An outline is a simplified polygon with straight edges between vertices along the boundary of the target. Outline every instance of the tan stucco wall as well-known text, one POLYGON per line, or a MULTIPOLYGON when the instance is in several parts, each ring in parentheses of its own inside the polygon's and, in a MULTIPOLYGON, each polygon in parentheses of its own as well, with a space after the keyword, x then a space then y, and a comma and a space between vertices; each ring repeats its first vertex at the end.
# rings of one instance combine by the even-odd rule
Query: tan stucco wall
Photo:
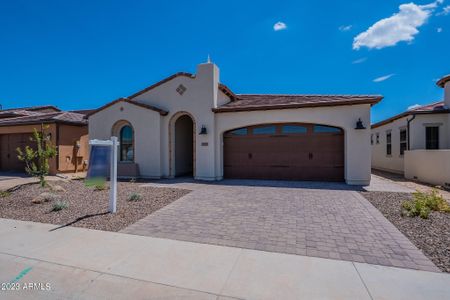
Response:
POLYGON ((85 171, 86 167, 87 167, 85 163, 88 159, 89 152, 88 149, 88 126, 77 126, 61 124, 57 126, 59 131, 59 140, 58 153, 59 165, 58 172, 74 172, 85 171), (74 147, 78 142, 81 148, 74 147))
POLYGON ((134 129, 135 150, 135 161, 139 166, 140 176, 152 178, 161 176, 161 157, 160 134, 161 118, 160 113, 124 102, 119 102, 89 117, 89 139, 110 139, 113 133, 113 128, 116 122, 123 120, 128 121, 134 129))
MULTIPOLYGON (((211 133, 215 132, 215 122, 214 115, 211 110, 216 105, 219 96, 218 87, 219 79, 218 68, 212 64, 202 64, 198 66, 196 78, 190 78, 182 76, 173 79, 133 99, 139 102, 152 105, 169 111, 168 115, 161 118, 161 164, 163 177, 169 177, 174 175, 174 151, 169 151, 169 146, 173 148, 174 145, 173 124, 180 112, 188 112, 192 117, 196 126, 195 131, 200 132, 201 126, 204 125, 210 134, 200 136, 197 133, 195 141, 196 156, 195 163, 195 177, 198 179, 213 180, 216 178, 215 161, 215 136, 211 133), (176 88, 182 83, 187 89, 182 95, 177 93, 176 88), (200 145, 207 143, 207 147, 200 145)), ((224 102, 223 98, 220 102, 224 102)))
POLYGON ((443 186, 450 187, 450 150, 414 150, 405 152, 405 178, 416 180, 423 182, 443 186))
MULTIPOLYGON (((407 116, 371 130, 371 134, 373 134, 372 157, 372 167, 377 169, 400 173, 404 173, 404 157, 400 155, 400 129, 407 128, 407 119, 412 119, 412 116, 407 116), (391 130, 392 138, 392 156, 386 156, 386 133, 391 130), (376 134, 378 133, 380 137, 378 145, 376 142, 376 134)), ((449 130, 449 118, 450 114, 424 114, 422 115, 416 115, 416 117, 410 124, 410 150, 425 149, 426 145, 426 126, 439 126, 439 133, 440 149, 450 149, 449 130)))
POLYGON ((370 129, 362 130, 354 130, 357 120, 361 118, 365 126, 369 127, 370 121, 370 105, 362 105, 293 109, 245 112, 223 113, 213 113, 212 108, 229 101, 228 97, 218 90, 219 76, 219 69, 214 64, 200 64, 194 78, 179 76, 134 98, 134 101, 151 105, 164 109, 170 112, 165 116, 161 116, 157 113, 128 103, 117 103, 89 117, 89 130, 90 138, 105 139, 110 138, 112 125, 119 120, 126 120, 130 122, 136 131, 135 140, 135 160, 139 165, 141 173, 144 177, 169 177, 174 176, 174 170, 175 158, 173 149, 175 149, 174 124, 178 117, 186 113, 192 117, 195 126, 194 149, 194 170, 195 178, 205 180, 217 180, 222 178, 223 174, 223 133, 234 128, 264 123, 291 122, 300 122, 324 124, 343 128, 345 132, 345 178, 348 184, 368 184, 370 180, 370 146, 369 141, 370 129), (187 89, 183 95, 177 94, 176 89, 182 83, 187 89), (198 135, 202 126, 207 127, 208 135, 198 135), (120 106, 125 109, 120 112, 120 106))

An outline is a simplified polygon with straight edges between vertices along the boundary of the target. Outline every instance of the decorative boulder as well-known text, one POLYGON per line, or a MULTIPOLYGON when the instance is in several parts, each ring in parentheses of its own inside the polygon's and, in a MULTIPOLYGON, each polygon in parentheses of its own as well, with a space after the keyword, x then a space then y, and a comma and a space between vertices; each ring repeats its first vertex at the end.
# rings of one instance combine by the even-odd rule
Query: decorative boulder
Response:
POLYGON ((60 198, 58 195, 46 192, 40 194, 39 195, 32 199, 32 203, 36 204, 40 204, 45 202, 54 201, 60 199, 60 198))
POLYGON ((54 192, 66 192, 66 191, 62 186, 58 185, 53 185, 55 186, 51 186, 51 190, 54 192))

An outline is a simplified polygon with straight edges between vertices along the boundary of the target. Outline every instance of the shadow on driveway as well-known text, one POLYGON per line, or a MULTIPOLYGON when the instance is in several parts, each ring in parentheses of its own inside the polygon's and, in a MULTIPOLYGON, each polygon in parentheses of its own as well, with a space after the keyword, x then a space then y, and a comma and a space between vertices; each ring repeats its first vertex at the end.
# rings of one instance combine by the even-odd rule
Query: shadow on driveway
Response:
POLYGON ((261 187, 288 188, 310 189, 321 190, 334 190, 357 191, 366 191, 362 186, 349 185, 343 182, 330 182, 308 181, 296 181, 274 180, 264 180, 242 179, 224 179, 220 181, 206 181, 196 180, 190 177, 179 177, 181 178, 169 179, 164 179, 143 181, 143 183, 151 183, 165 185, 197 185, 234 186, 261 187))

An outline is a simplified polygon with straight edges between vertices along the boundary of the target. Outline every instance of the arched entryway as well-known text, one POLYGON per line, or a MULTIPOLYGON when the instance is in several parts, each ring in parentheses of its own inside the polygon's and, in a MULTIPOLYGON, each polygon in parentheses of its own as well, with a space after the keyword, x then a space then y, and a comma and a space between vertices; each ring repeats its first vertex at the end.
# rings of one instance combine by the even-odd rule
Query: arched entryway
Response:
POLYGON ((224 178, 231 178, 299 180, 332 181, 344 181, 344 132, 341 128, 319 124, 291 123, 282 123, 280 124, 264 124, 233 129, 224 133, 224 178))
POLYGON ((171 148, 173 154, 172 157, 171 173, 172 177, 183 176, 194 176, 195 170, 195 164, 194 160, 195 154, 195 124, 193 119, 188 113, 177 115, 173 122, 173 136, 171 148))

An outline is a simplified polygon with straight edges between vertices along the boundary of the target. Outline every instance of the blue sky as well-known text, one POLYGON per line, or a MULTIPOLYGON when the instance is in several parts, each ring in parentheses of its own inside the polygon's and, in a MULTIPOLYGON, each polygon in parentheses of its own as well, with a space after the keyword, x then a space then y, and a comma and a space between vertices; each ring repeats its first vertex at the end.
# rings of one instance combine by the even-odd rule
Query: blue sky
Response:
POLYGON ((0 0, 0 102, 4 108, 30 105, 53 104, 63 109, 95 108, 119 97, 127 96, 177 71, 195 72, 197 64, 205 61, 208 53, 221 70, 221 81, 237 93, 364 94, 382 94, 386 98, 373 108, 373 122, 403 111, 409 106, 441 100, 444 92, 435 85, 435 81, 450 71, 450 1, 379 1, 371 0, 349 1, 179 1, 45 1, 0 0))

